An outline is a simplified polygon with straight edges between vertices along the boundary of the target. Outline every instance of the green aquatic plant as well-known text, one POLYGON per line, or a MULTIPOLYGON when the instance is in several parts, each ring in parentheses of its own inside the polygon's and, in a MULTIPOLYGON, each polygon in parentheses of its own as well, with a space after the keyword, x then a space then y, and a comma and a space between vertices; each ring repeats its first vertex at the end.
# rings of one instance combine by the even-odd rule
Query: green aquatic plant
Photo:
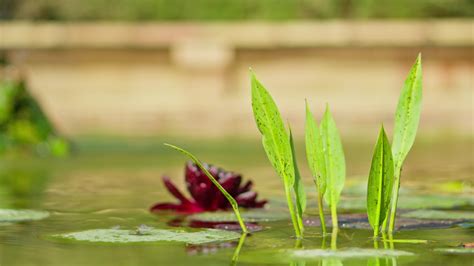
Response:
POLYGON ((41 156, 46 156, 51 155, 60 157, 65 156, 70 152, 70 145, 66 140, 60 137, 38 103, 28 91, 24 81, 5 80, 0 82, 0 154, 21 152, 28 153, 34 153, 41 156))
POLYGON ((306 201, 306 194, 304 189, 304 185, 302 181, 301 177, 297 164, 296 154, 294 146, 293 136, 292 133, 291 128, 289 129, 290 135, 290 142, 292 154, 295 173, 294 194, 295 192, 296 201, 297 219, 299 228, 302 234, 304 231, 303 219, 302 218, 305 211, 307 202, 306 201))
POLYGON ((394 180, 392 202, 390 215, 389 232, 393 232, 394 228, 397 208, 401 174, 403 163, 407 155, 414 143, 420 118, 422 97, 422 70, 421 55, 420 53, 411 69, 402 89, 396 111, 395 118, 394 132, 392 146, 392 151, 394 163, 394 180))
POLYGON ((248 233, 248 230, 241 216, 238 205, 236 201, 222 186, 212 175, 200 161, 199 159, 189 152, 179 147, 169 144, 165 143, 165 145, 174 149, 188 156, 203 172, 210 180, 219 190, 226 198, 229 202, 232 207, 233 210, 241 228, 243 233, 248 233))
POLYGON ((393 183, 393 170, 394 168, 391 147, 383 127, 382 125, 375 148, 373 156, 369 175, 367 191, 367 208, 368 220, 374 231, 374 237, 378 236, 380 228, 387 216, 389 209, 393 183))
POLYGON ((300 238, 303 236, 303 225, 301 221, 301 214, 294 205, 293 200, 293 193, 297 201, 303 207, 302 193, 295 192, 295 182, 298 189, 300 185, 296 182, 295 171, 295 163, 293 156, 291 140, 286 129, 278 109, 273 99, 266 89, 257 79, 254 73, 251 71, 251 77, 252 105, 254 117, 258 128, 262 136, 262 141, 263 147, 271 164, 278 174, 283 180, 287 202, 292 221, 296 236, 300 238))
POLYGON ((326 185, 325 176, 326 176, 324 155, 323 148, 322 139, 317 125, 311 112, 306 100, 306 113, 305 134, 305 138, 306 152, 308 164, 313 177, 314 182, 316 186, 318 194, 318 202, 319 216, 323 234, 327 232, 326 228, 325 221, 323 206, 323 202, 324 196, 326 189, 326 185))
POLYGON ((331 211, 332 224, 333 228, 338 228, 337 206, 339 202, 340 197, 345 181, 346 170, 344 153, 340 135, 328 105, 318 128, 310 111, 308 105, 306 105, 306 132, 305 134, 307 157, 309 165, 318 190, 318 203, 323 234, 326 232, 323 209, 322 199, 323 197, 330 207, 331 211))

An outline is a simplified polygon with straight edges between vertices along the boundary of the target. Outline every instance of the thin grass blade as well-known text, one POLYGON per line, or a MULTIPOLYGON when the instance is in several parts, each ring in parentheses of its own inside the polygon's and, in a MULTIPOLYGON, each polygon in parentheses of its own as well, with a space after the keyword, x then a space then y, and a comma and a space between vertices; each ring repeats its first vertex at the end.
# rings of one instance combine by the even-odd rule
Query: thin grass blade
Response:
POLYGON ((228 200, 232 207, 243 232, 244 233, 248 233, 247 227, 246 226, 242 218, 236 201, 221 185, 203 165, 199 159, 189 152, 181 148, 174 145, 165 143, 164 145, 172 148, 184 154, 190 158, 205 174, 210 180, 219 190, 226 198, 228 200))
POLYGON ((298 224, 300 228, 300 231, 303 232, 304 231, 303 218, 303 213, 305 212, 307 203, 305 190, 304 189, 304 185, 302 181, 301 176, 297 165, 296 152, 295 154, 294 142, 292 133, 291 128, 289 129, 290 135, 290 143, 293 157, 293 161, 295 172, 295 179, 294 186, 293 186, 296 199, 296 205, 298 217, 298 224))

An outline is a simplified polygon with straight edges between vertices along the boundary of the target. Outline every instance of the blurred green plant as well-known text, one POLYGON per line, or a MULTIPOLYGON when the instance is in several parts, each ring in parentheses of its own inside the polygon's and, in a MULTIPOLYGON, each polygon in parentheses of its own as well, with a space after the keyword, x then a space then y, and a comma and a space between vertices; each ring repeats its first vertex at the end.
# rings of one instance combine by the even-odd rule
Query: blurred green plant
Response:
POLYGON ((228 20, 272 20, 350 18, 429 18, 452 17, 472 17, 474 13, 474 2, 470 0, 419 0, 415 1, 407 0, 381 0, 377 1, 371 0, 350 1, 346 0, 199 0, 143 0, 139 1, 131 0, 116 0, 112 6, 108 0, 3 0, 2 8, 0 8, 0 19, 58 20, 62 21, 81 20, 129 20, 133 21, 148 20, 182 21, 186 20, 205 21, 228 20))
POLYGON ((0 155, 12 152, 32 153, 41 156, 46 156, 51 155, 60 157, 65 156, 71 151, 68 142, 64 139, 58 136, 53 127, 37 102, 28 92, 24 82, 8 81, 0 81, 0 155))

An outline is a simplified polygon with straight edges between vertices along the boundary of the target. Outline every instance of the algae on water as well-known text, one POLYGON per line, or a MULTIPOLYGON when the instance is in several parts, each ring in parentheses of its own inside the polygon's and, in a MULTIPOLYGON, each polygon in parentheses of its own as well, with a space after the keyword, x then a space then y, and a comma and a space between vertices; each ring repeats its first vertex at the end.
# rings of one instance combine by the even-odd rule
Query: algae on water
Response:
POLYGON ((31 153, 42 156, 46 156, 50 155, 57 156, 64 156, 68 154, 70 150, 68 142, 59 136, 38 103, 28 91, 23 81, 0 81, 0 154, 13 153, 31 153))

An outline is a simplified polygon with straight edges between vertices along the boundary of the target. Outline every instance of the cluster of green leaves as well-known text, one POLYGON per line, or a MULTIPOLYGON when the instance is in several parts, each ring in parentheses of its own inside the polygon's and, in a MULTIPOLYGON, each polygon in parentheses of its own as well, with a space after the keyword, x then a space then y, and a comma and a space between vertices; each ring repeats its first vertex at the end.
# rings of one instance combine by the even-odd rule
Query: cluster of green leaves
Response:
POLYGON ((323 233, 326 233, 322 199, 324 198, 331 209, 332 224, 334 228, 338 229, 337 206, 345 181, 346 170, 344 153, 339 133, 328 105, 318 128, 307 102, 306 104, 306 116, 305 137, 307 160, 315 183, 318 191, 318 203, 321 222, 323 233))
POLYGON ((382 126, 374 153, 368 181, 367 210, 370 224, 374 230, 374 236, 378 235, 381 225, 383 230, 386 230, 387 220, 390 212, 389 234, 394 231, 395 221, 397 207, 401 172, 403 163, 414 142, 419 122, 421 112, 422 90, 422 76, 421 55, 419 55, 410 71, 402 89, 396 112, 392 148, 382 126))
POLYGON ((16 150, 20 150, 41 155, 46 155, 65 156, 69 151, 69 144, 57 135, 52 125, 49 121, 37 102, 28 92, 25 86, 24 82, 4 81, 0 83, 0 154, 16 150))

